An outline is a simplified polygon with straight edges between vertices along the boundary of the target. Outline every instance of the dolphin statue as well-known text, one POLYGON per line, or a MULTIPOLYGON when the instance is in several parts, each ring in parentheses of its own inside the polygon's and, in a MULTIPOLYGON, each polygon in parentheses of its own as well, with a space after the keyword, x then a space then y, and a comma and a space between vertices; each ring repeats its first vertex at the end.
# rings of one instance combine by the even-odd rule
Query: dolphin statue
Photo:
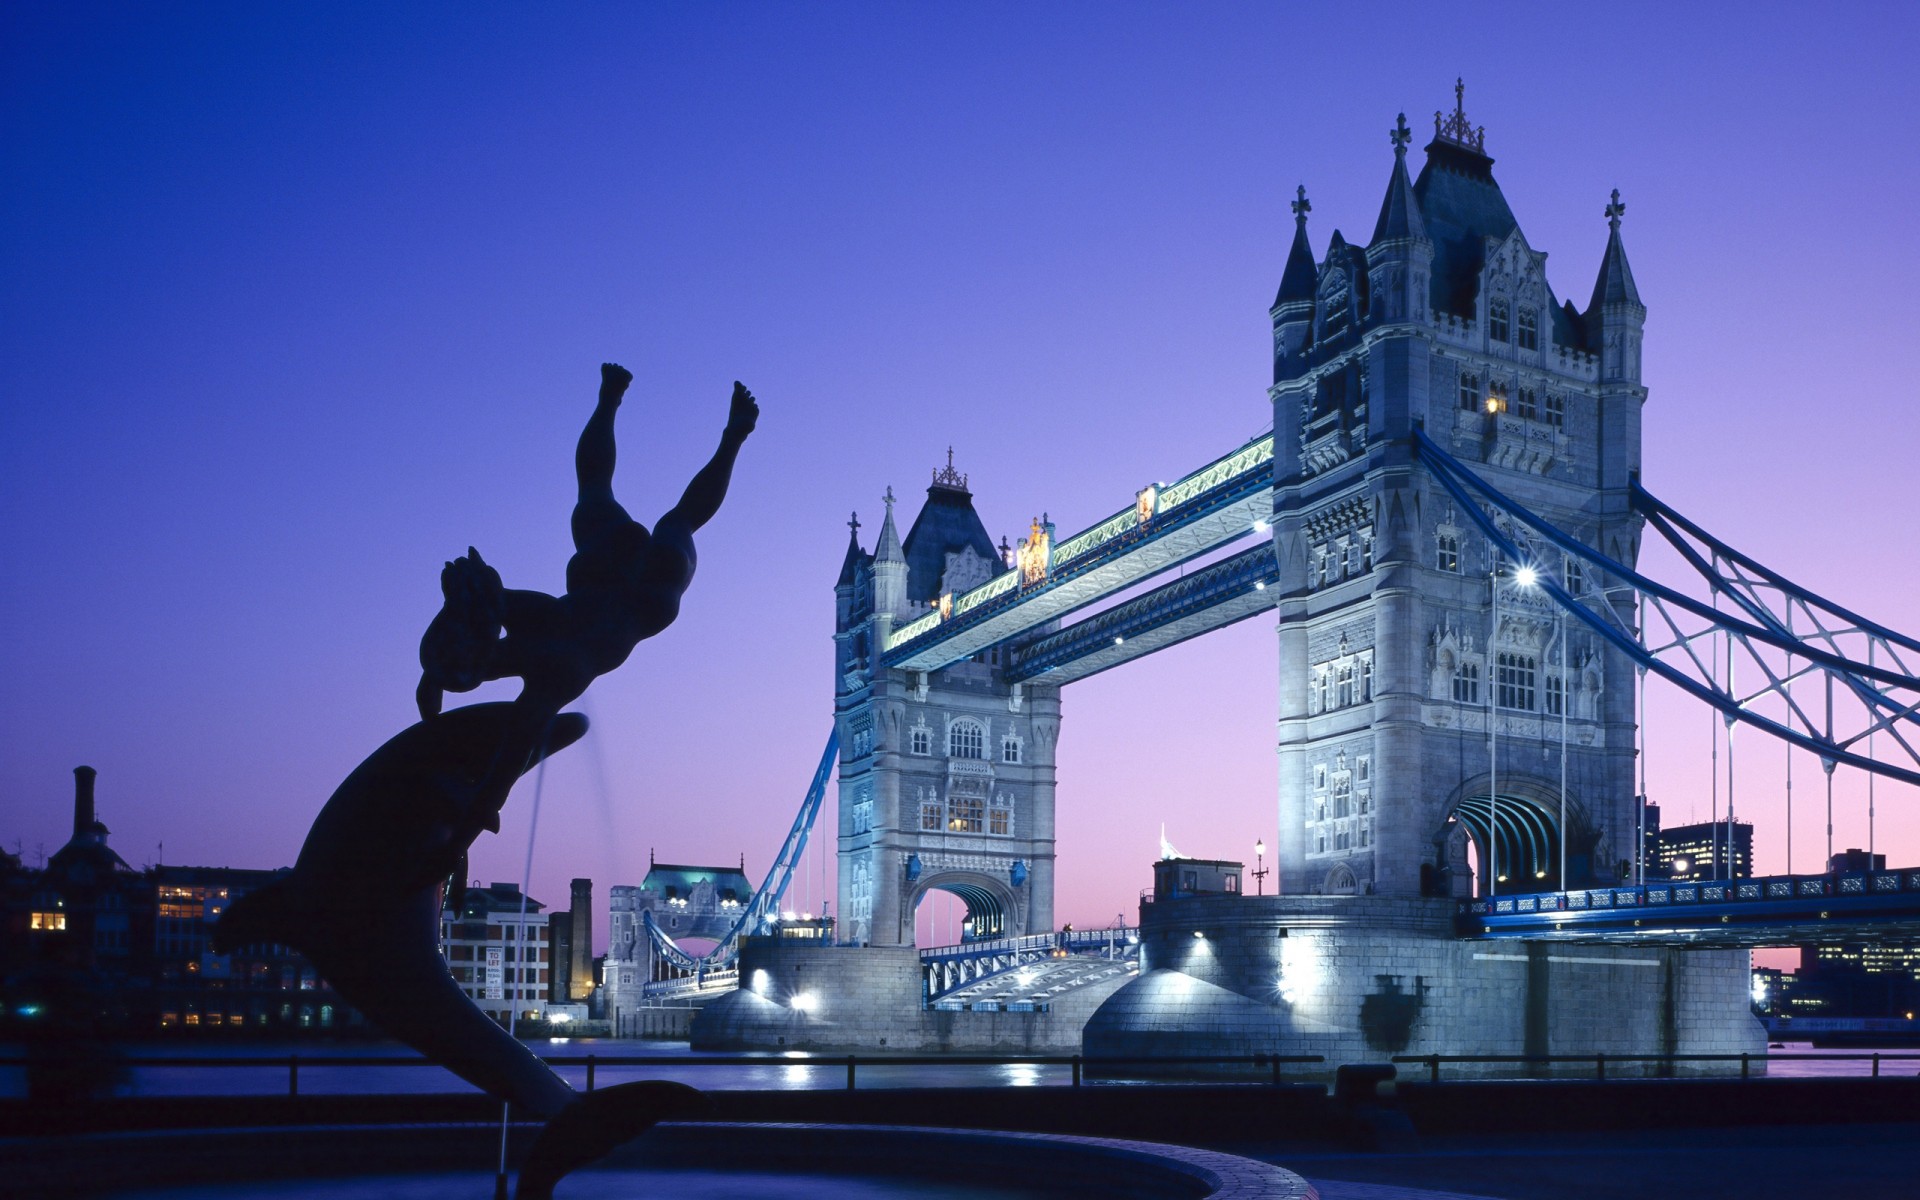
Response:
POLYGON ((462 993, 440 953, 441 915, 448 878, 464 880, 466 850, 482 828, 498 829, 498 814, 480 785, 503 751, 517 755, 520 774, 584 736, 588 721, 576 712, 554 717, 540 746, 512 745, 520 720, 510 703, 484 703, 456 709, 412 725, 379 748, 345 779, 317 816, 293 868, 271 884, 237 899, 211 930, 215 948, 223 954, 251 944, 278 943, 299 950, 338 993, 382 1030, 523 1112, 549 1122, 522 1165, 517 1197, 544 1200, 566 1172, 603 1155, 666 1117, 699 1113, 707 1103, 697 1090, 675 1082, 647 1081, 580 1094, 462 993))

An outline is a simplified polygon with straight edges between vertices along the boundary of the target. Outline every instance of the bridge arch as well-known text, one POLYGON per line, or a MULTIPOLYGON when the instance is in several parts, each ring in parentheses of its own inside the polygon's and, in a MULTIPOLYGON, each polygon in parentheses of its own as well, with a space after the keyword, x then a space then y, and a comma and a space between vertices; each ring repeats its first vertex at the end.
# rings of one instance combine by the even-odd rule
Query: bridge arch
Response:
POLYGON ((1003 880, 980 872, 950 871, 924 878, 916 883, 907 898, 904 925, 910 934, 916 929, 915 917, 921 904, 931 892, 940 891, 956 897, 965 906, 966 920, 962 941, 979 941, 1024 932, 1016 892, 1003 880))
POLYGON ((1591 854, 1597 838, 1585 806, 1571 788, 1565 796, 1565 829, 1561 824, 1560 786, 1525 775, 1501 773, 1496 793, 1486 773, 1465 781, 1447 800, 1444 818, 1434 835, 1438 891, 1459 896, 1486 895, 1495 881, 1503 891, 1542 891, 1570 885, 1560 877, 1563 840, 1566 847, 1567 872, 1575 886, 1592 876, 1591 854), (1490 879, 1495 833, 1498 838, 1499 880, 1490 879))

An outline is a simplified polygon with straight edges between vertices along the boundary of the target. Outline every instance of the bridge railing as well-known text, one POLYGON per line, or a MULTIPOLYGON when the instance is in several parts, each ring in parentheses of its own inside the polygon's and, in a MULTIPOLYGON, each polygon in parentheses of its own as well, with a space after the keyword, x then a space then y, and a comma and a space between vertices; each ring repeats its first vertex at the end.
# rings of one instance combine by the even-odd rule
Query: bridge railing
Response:
POLYGON ((1482 897, 1460 901, 1459 914, 1468 918, 1513 917, 1542 913, 1583 912, 1625 908, 1668 909, 1699 905, 1723 905, 1828 898, 1862 898, 1920 892, 1920 867, 1892 870, 1864 871, 1700 881, 1679 881, 1482 897))
POLYGON ((982 957, 1059 949, 1069 951, 1103 948, 1108 945, 1123 946, 1137 943, 1139 930, 1134 925, 1100 929, 1074 930, 972 941, 946 946, 921 948, 920 955, 923 962, 982 957))
POLYGON ((1424 1065, 1430 1083, 1442 1082, 1442 1064, 1541 1067, 1568 1066, 1591 1067, 1598 1082, 1608 1080, 1608 1066, 1614 1067, 1616 1079, 1622 1066, 1653 1064, 1662 1075, 1673 1075, 1675 1067, 1684 1064, 1739 1064, 1741 1078, 1752 1078, 1754 1065, 1763 1067, 1776 1058, 1797 1063, 1811 1061, 1838 1061, 1870 1063, 1870 1077, 1880 1078, 1882 1062, 1920 1062, 1920 1053, 1859 1052, 1855 1053, 1814 1053, 1779 1056, 1764 1054, 1676 1054, 1654 1055, 1602 1054, 1584 1055, 1396 1055, 1389 1060, 1396 1065, 1424 1065))

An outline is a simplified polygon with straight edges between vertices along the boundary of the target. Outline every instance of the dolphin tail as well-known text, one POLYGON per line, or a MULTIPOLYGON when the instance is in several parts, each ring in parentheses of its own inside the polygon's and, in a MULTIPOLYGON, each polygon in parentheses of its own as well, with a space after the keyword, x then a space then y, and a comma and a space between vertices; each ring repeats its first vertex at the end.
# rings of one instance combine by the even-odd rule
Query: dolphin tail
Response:
POLYGON ((641 1081, 598 1090, 583 1095, 560 1112, 539 1135, 521 1166, 515 1200, 551 1200, 555 1185, 571 1171, 608 1154, 663 1119, 697 1115, 710 1109, 710 1101, 695 1088, 669 1081, 641 1081))
POLYGON ((291 876, 283 876, 234 900, 211 928, 211 940, 216 953, 227 954, 249 945, 272 944, 297 945, 301 939, 296 934, 303 909, 296 901, 291 876))

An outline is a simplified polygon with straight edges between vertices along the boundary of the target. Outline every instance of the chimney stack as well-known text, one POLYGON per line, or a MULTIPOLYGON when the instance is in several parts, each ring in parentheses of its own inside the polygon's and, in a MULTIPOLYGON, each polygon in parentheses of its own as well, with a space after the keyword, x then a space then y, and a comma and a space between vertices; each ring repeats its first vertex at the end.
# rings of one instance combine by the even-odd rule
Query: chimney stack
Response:
POLYGON ((79 838, 88 832, 95 822, 94 787, 97 772, 92 767, 82 765, 74 769, 75 780, 74 819, 73 837, 79 838))

